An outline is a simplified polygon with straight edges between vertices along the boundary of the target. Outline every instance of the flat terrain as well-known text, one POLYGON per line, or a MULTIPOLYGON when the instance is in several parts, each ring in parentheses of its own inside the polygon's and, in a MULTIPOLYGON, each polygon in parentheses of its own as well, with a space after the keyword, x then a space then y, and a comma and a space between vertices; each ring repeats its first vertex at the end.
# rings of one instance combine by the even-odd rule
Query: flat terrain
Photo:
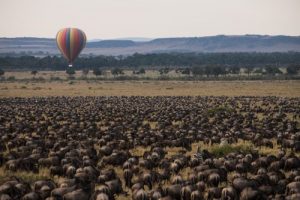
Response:
POLYGON ((177 96, 183 96, 187 95, 196 96, 198 95, 203 96, 273 96, 296 97, 300 97, 300 81, 82 81, 75 80, 71 81, 48 81, 40 82, 24 81, 0 82, 0 97, 21 97, 44 96, 124 96, 160 96, 164 95, 177 96))

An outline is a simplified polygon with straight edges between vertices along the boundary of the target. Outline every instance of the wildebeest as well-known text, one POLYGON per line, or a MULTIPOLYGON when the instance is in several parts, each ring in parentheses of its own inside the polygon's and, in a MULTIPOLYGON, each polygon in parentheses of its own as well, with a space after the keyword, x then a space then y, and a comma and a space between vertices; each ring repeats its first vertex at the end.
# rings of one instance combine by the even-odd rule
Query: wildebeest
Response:
POLYGON ((114 200, 119 194, 131 199, 185 199, 189 200, 206 199, 294 199, 299 197, 300 166, 299 157, 300 135, 298 121, 300 111, 298 98, 260 97, 133 97, 56 97, 12 98, 0 99, 0 165, 4 173, 19 176, 19 172, 41 179, 32 181, 22 180, 22 177, 5 177, 0 182, 0 199, 82 199, 114 200), (49 178, 40 178, 39 173, 49 173, 49 178), (265 148, 271 153, 264 153, 265 148), (243 145, 250 147, 244 149, 243 145))

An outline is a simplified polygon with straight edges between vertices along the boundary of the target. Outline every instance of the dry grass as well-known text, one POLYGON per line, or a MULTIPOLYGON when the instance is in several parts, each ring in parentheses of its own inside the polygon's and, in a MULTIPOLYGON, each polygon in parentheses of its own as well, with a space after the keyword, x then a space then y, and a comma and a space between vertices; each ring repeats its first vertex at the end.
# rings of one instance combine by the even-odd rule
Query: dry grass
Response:
POLYGON ((137 156, 142 157, 143 155, 146 151, 150 151, 150 146, 145 147, 137 146, 139 147, 135 147, 135 148, 130 150, 130 152, 132 155, 133 156, 137 156))
MULTIPOLYGON (((192 150, 186 153, 186 155, 192 155, 196 153, 199 145, 202 150, 204 149, 208 150, 210 152, 217 154, 217 156, 220 156, 225 155, 231 152, 239 151, 243 152, 258 151, 259 154, 264 155, 275 155, 275 156, 279 153, 281 146, 277 144, 275 139, 271 140, 273 144, 273 148, 265 147, 266 146, 260 147, 255 147, 253 143, 252 142, 239 139, 237 143, 229 144, 230 145, 221 146, 218 144, 209 145, 211 144, 205 144, 201 141, 197 143, 193 143, 192 146, 192 150)), ((177 154, 184 149, 180 147, 167 147, 166 149, 167 153, 166 157, 170 157, 177 154)), ((289 153, 292 151, 288 148, 285 152, 289 153)), ((300 156, 300 153, 296 153, 296 155, 300 156)))
POLYGON ((259 96, 273 96, 296 97, 300 97, 300 81, 146 81, 89 81, 91 82, 83 81, 73 80, 71 85, 66 81, 60 82, 56 81, 34 82, 0 82, 0 97, 21 97, 44 96, 123 96, 188 96, 259 96), (173 88, 172 90, 167 88, 173 88))
MULTIPOLYGON (((39 173, 37 173, 22 171, 12 172, 8 170, 4 170, 6 169, 3 167, 1 167, 0 170, 0 183, 6 180, 7 178, 15 176, 16 177, 21 178, 25 181, 31 183, 32 183, 38 180, 47 179, 50 177, 50 173, 49 169, 45 168, 41 168, 39 169, 39 173)), ((58 177, 56 177, 55 180, 58 180, 58 177)))

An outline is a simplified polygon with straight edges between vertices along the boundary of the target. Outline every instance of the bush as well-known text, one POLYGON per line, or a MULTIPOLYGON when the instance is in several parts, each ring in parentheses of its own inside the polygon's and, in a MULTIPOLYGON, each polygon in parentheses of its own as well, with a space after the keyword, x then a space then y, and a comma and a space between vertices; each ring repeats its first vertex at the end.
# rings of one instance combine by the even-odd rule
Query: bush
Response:
POLYGON ((15 76, 10 76, 6 79, 9 81, 13 81, 16 80, 15 76))
POLYGON ((59 77, 52 77, 51 75, 50 80, 51 81, 58 81, 62 79, 59 77))
POLYGON ((250 153, 251 153, 255 150, 254 149, 252 145, 243 144, 245 145, 239 145, 233 146, 235 145, 225 144, 227 145, 222 145, 214 146, 212 147, 210 152, 216 156, 217 157, 222 157, 228 155, 229 153, 238 152, 245 154, 250 153))
POLYGON ((141 74, 145 74, 146 72, 144 68, 141 68, 138 73, 141 74))
POLYGON ((114 75, 117 75, 124 74, 123 70, 119 68, 115 68, 110 72, 114 75))
POLYGON ((75 74, 76 72, 73 67, 69 67, 66 71, 67 74, 70 75, 70 76, 75 74))
POLYGON ((38 72, 37 70, 33 70, 32 72, 31 70, 31 74, 35 76, 38 72))
POLYGON ((2 69, 0 69, 0 76, 3 76, 5 73, 6 72, 2 69))
POLYGON ((168 74, 170 70, 167 66, 166 68, 163 68, 159 69, 160 76, 161 75, 168 74))
POLYGON ((10 177, 20 177, 22 180, 27 182, 31 184, 37 181, 38 180, 42 180, 47 179, 50 177, 50 173, 49 169, 45 168, 41 168, 39 171, 39 173, 35 173, 31 172, 23 171, 20 170, 15 172, 12 172, 8 170, 2 169, 0 169, 0 179, 3 183, 4 180, 7 180, 8 181, 10 177))
POLYGON ((42 90, 44 88, 40 87, 34 87, 33 90, 42 90))
POLYGON ((190 75, 191 71, 191 69, 189 68, 185 68, 180 72, 183 74, 190 75))
POLYGON ((194 77, 195 76, 200 76, 204 74, 205 74, 204 68, 198 66, 194 66, 191 70, 191 71, 194 77))
POLYGON ((216 114, 218 114, 224 112, 229 112, 229 113, 233 112, 233 109, 228 107, 221 106, 219 107, 210 109, 207 111, 210 116, 212 116, 216 114))
POLYGON ((102 75, 102 71, 98 68, 94 68, 96 69, 93 69, 93 74, 97 76, 98 76, 102 75))
POLYGON ((266 66, 265 68, 266 74, 273 75, 278 74, 282 74, 282 72, 278 67, 272 66, 266 66))
POLYGON ((139 80, 139 78, 134 76, 119 76, 112 78, 112 80, 139 80))
POLYGON ((35 81, 41 81, 41 82, 45 81, 45 78, 40 76, 41 77, 35 78, 37 77, 34 77, 30 80, 35 81))
POLYGON ((68 80, 74 80, 77 79, 73 76, 70 76, 69 75, 68 80))
POLYGON ((287 74, 292 75, 296 75, 298 72, 300 68, 299 66, 295 65, 291 65, 286 68, 287 74))

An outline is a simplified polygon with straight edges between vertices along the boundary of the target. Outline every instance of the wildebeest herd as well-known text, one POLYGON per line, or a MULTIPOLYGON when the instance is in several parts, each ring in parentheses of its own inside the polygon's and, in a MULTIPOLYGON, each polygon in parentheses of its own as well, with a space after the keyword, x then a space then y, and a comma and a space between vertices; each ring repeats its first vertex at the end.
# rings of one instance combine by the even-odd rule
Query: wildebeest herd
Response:
POLYGON ((283 199, 300 199, 300 132, 299 128, 300 98, 266 97, 48 97, 46 98, 8 98, 0 99, 0 162, 2 173, 0 183, 0 200, 20 199, 29 200, 45 199, 50 200, 90 200, 132 199, 137 200, 182 200, 219 199, 226 200, 283 199), (229 146, 237 143, 252 142, 253 148, 248 151, 233 151, 220 156, 209 150, 210 146, 229 146), (30 181, 18 176, 18 172, 38 173, 44 169, 49 170, 49 178, 30 181), (261 150, 262 148, 273 149, 275 153, 266 155, 261 150), (171 149, 179 149, 174 153, 170 153, 171 149))

